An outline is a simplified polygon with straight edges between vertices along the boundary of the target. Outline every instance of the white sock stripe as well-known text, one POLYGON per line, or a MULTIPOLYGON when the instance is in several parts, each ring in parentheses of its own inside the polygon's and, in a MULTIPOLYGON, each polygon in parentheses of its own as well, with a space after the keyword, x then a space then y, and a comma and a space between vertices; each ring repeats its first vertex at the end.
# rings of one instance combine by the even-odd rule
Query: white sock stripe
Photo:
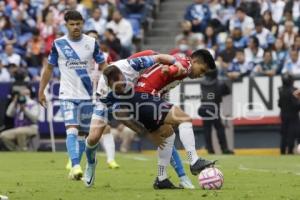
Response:
POLYGON ((85 139, 86 143, 85 141, 86 145, 86 148, 93 149, 97 147, 98 145, 98 143, 92 146, 89 144, 88 143, 87 139, 86 141, 85 139))
POLYGON ((80 141, 85 141, 87 139, 85 138, 87 137, 78 135, 77 140, 80 141))
POLYGON ((193 127, 192 122, 184 122, 180 124, 179 125, 178 127, 179 129, 184 128, 182 129, 193 127))
POLYGON ((71 127, 73 128, 68 128, 66 129, 66 133, 67 135, 72 134, 77 135, 78 137, 78 132, 79 132, 77 128, 71 127))

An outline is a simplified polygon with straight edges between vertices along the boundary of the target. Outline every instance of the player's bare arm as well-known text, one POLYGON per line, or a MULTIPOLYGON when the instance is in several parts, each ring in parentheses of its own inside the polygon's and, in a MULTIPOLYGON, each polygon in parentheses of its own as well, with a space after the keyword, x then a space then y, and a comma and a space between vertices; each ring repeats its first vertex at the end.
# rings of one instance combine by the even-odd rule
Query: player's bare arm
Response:
POLYGON ((44 67, 42 71, 41 79, 40 83, 38 96, 39 102, 43 107, 46 107, 46 97, 44 93, 44 91, 46 87, 49 82, 52 75, 53 67, 51 64, 49 64, 45 66, 44 67))

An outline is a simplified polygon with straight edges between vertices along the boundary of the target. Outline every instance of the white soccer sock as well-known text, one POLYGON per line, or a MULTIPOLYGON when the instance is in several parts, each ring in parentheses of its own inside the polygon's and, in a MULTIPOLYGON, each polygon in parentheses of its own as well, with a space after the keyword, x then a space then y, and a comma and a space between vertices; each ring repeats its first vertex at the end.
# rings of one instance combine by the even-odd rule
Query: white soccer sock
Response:
POLYGON ((158 177, 159 181, 161 181, 167 178, 167 170, 166 170, 168 165, 169 165, 171 159, 173 146, 174 146, 175 134, 172 135, 165 139, 166 142, 165 147, 162 149, 158 148, 158 177))
POLYGON ((108 163, 114 160, 115 160, 115 142, 112 134, 110 133, 106 133, 108 134, 103 134, 100 141, 106 153, 107 159, 107 161, 108 163))
POLYGON ((197 161, 199 157, 198 157, 195 146, 195 140, 192 123, 190 122, 186 122, 182 123, 178 126, 180 139, 187 153, 189 163, 192 165, 197 161))

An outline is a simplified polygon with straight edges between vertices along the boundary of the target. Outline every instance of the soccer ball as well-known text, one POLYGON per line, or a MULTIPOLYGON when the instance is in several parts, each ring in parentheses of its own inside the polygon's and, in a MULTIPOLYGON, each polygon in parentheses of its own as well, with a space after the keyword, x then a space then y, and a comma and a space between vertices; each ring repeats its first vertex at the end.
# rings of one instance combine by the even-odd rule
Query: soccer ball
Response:
POLYGON ((222 186, 224 182, 224 180, 222 172, 218 169, 214 167, 210 167, 205 169, 200 173, 198 178, 200 187, 203 189, 208 190, 216 190, 221 189, 222 186))

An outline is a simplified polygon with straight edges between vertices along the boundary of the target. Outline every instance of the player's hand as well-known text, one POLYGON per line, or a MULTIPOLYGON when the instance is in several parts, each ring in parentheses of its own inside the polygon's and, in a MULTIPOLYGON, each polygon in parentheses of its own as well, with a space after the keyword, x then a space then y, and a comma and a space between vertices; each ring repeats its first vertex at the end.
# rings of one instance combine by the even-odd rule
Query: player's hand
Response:
POLYGON ((150 133, 149 135, 148 133, 148 138, 161 149, 163 149, 164 148, 166 143, 165 138, 166 137, 161 136, 163 135, 150 133))
POLYGON ((170 71, 169 68, 171 66, 165 65, 163 65, 161 69, 162 74, 167 75, 168 75, 170 71))
POLYGON ((47 108, 46 100, 46 96, 45 95, 42 91, 40 94, 39 92, 38 102, 39 100, 40 105, 44 107, 45 108, 47 108))
POLYGON ((300 89, 298 89, 294 91, 293 94, 296 98, 300 99, 300 89))
POLYGON ((178 61, 174 64, 178 69, 178 70, 176 74, 175 73, 174 77, 177 77, 187 73, 187 69, 183 67, 183 65, 179 62, 178 61))

